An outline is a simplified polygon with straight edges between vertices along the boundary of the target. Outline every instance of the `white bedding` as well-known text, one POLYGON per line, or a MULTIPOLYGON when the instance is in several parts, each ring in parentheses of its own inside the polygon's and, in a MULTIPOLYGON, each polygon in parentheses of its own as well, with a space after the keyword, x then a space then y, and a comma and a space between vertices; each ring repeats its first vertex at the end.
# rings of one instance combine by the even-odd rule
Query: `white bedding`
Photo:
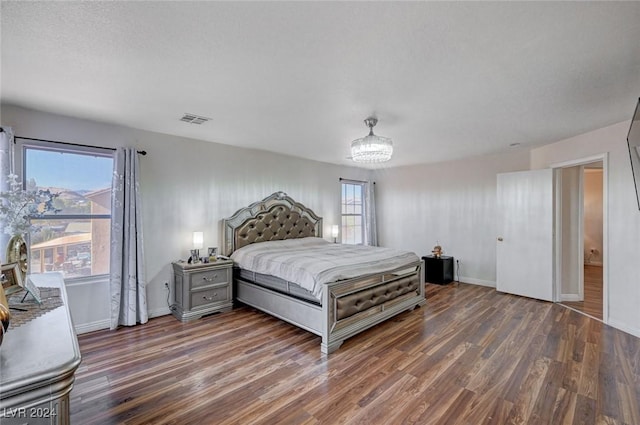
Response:
POLYGON ((412 252, 388 248, 354 245, 335 244, 316 237, 255 243, 236 250, 231 257, 239 267, 253 272, 272 275, 296 284, 312 292, 314 296, 321 298, 323 284, 364 275, 389 271, 419 260, 418 256, 412 252))

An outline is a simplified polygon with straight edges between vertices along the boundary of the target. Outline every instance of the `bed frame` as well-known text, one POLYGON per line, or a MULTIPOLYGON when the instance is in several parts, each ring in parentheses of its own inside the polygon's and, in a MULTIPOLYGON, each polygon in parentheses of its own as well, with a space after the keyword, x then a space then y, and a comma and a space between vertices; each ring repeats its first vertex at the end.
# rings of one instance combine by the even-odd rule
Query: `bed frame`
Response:
MULTIPOLYGON (((372 274, 326 284, 320 305, 273 290, 239 277, 239 273, 234 273, 235 294, 238 301, 263 311, 322 337, 321 353, 328 354, 338 349, 344 340, 402 312, 425 304, 424 261, 417 261, 404 267, 379 274, 372 274)), ((283 192, 277 192, 264 199, 239 210, 232 217, 222 220, 223 252, 227 256, 245 245, 267 241, 314 236, 322 238, 322 219, 309 209, 289 197, 283 192)))

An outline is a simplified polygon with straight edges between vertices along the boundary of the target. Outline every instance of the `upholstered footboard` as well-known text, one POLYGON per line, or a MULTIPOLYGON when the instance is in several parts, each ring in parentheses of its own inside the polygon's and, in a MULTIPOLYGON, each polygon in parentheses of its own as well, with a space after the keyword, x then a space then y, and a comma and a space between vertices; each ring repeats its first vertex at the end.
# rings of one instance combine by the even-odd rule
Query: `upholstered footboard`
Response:
POLYGON ((237 299, 242 302, 282 319, 322 337, 321 352, 327 354, 336 350, 346 339, 406 310, 425 304, 424 273, 424 262, 420 261, 380 275, 372 275, 330 283, 326 285, 320 306, 259 286, 240 278, 235 278, 237 299))
POLYGON ((321 351, 328 354, 336 350, 346 339, 359 333, 368 328, 402 312, 425 304, 424 263, 420 262, 382 275, 376 275, 336 282, 328 284, 323 294, 322 303, 325 321, 322 335, 321 351))

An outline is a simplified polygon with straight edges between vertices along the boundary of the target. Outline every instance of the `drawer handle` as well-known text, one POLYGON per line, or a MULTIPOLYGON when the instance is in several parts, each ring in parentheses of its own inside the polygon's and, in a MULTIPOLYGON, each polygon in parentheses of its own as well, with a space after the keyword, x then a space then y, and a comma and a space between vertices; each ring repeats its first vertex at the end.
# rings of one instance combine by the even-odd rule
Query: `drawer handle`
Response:
POLYGON ((217 278, 217 274, 214 274, 212 278, 204 277, 203 276, 203 280, 210 282, 212 282, 217 278))
POLYGON ((204 299, 208 301, 211 301, 215 299, 217 297, 217 293, 214 293, 213 295, 209 297, 205 296, 203 296, 203 300, 204 299))

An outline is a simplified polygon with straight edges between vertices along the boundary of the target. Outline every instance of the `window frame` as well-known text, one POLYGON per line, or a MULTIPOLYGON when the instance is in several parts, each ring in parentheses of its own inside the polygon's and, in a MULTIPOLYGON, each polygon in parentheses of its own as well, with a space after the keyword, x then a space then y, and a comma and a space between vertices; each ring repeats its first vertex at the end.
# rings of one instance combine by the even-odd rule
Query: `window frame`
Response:
MULTIPOLYGON (((115 164, 115 150, 110 148, 94 147, 61 142, 20 138, 16 136, 14 140, 16 147, 15 154, 16 152, 15 164, 20 167, 13 171, 21 180, 23 190, 27 188, 27 150, 31 149, 44 151, 65 153, 110 158, 115 164)), ((48 214, 42 217, 34 218, 30 218, 31 222, 51 220, 80 220, 105 219, 112 220, 112 213, 106 214, 59 214, 48 214)), ((65 282, 76 283, 82 283, 96 281, 102 281, 111 274, 109 270, 105 273, 85 276, 64 277, 65 282)), ((26 236, 27 242, 27 249, 30 254, 31 250, 31 233, 26 236)))
POLYGON ((344 179, 339 180, 341 184, 340 197, 340 242, 346 244, 361 245, 365 245, 366 217, 366 199, 367 182, 363 181, 344 179), (359 186, 361 193, 361 213, 344 213, 345 201, 345 185, 355 186, 359 186), (355 226, 348 226, 344 224, 344 217, 361 217, 360 236, 360 242, 353 243, 349 242, 345 242, 344 236, 346 233, 344 229, 346 227, 357 227, 355 226))

